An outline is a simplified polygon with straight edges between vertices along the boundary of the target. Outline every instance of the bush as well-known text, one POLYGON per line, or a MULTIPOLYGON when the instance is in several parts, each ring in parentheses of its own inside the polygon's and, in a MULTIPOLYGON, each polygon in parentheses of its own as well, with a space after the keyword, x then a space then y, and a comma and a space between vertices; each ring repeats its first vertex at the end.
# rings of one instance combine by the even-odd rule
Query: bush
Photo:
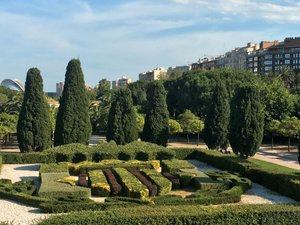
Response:
POLYGON ((149 192, 146 186, 143 185, 135 176, 125 169, 123 168, 115 168, 114 170, 117 176, 117 177, 125 191, 126 196, 129 197, 136 198, 145 199, 149 197, 149 192))
POLYGON ((61 163, 57 164, 55 163, 52 163, 48 164, 41 164, 39 171, 40 176, 43 173, 68 173, 68 164, 66 163, 61 163))
POLYGON ((115 176, 111 170, 109 169, 104 169, 103 172, 106 177, 107 180, 110 186, 111 194, 112 195, 116 196, 117 195, 122 192, 122 187, 118 182, 115 176))
POLYGON ((129 207, 101 212, 90 212, 72 213, 65 215, 61 215, 53 216, 37 224, 39 225, 59 225, 63 224, 68 225, 73 224, 82 225, 86 224, 93 225, 100 224, 113 225, 122 224, 126 225, 141 224, 158 225, 162 224, 166 225, 197 224, 205 225, 216 224, 272 224, 277 225, 281 224, 298 225, 300 220, 300 207, 291 205, 230 205, 210 207, 204 206, 193 205, 191 206, 171 206, 167 207, 163 206, 150 207, 152 206, 129 207))
POLYGON ((193 169, 196 167, 190 163, 189 162, 185 160, 180 160, 174 159, 172 160, 163 160, 161 163, 162 171, 165 172, 174 173, 180 171, 182 169, 193 169))
POLYGON ((65 172, 60 172, 62 173, 41 173, 40 178, 41 176, 41 187, 40 187, 38 195, 41 197, 52 199, 59 199, 66 196, 72 198, 80 199, 81 198, 86 198, 90 197, 90 189, 88 188, 73 186, 64 183, 58 182, 58 180, 63 178, 69 176, 69 174, 65 172))
POLYGON ((166 178, 171 181, 172 185, 173 190, 174 189, 176 189, 180 188, 180 182, 179 178, 178 178, 171 174, 167 172, 163 172, 162 175, 166 178))
POLYGON ((151 180, 151 181, 157 185, 158 189, 158 195, 163 195, 167 194, 171 191, 172 187, 172 182, 166 178, 160 173, 155 170, 151 169, 142 169, 142 173, 144 173, 147 178, 151 180))
POLYGON ((251 179, 251 181, 258 183, 272 190, 289 197, 295 199, 296 201, 300 201, 300 174, 298 170, 291 169, 286 167, 263 161, 255 159, 249 159, 247 160, 241 159, 235 156, 221 154, 220 152, 214 151, 199 150, 197 158, 202 161, 210 164, 218 168, 223 170, 227 170, 231 172, 236 172, 247 178, 251 179))
POLYGON ((109 196, 110 194, 110 186, 104 174, 101 170, 96 170, 89 172, 89 181, 91 188, 92 195, 96 196, 105 197, 109 196))
POLYGON ((132 173, 135 177, 139 179, 140 182, 148 188, 149 192, 149 196, 152 197, 156 196, 158 192, 157 190, 157 186, 150 180, 141 173, 138 169, 134 168, 129 168, 128 171, 132 173))

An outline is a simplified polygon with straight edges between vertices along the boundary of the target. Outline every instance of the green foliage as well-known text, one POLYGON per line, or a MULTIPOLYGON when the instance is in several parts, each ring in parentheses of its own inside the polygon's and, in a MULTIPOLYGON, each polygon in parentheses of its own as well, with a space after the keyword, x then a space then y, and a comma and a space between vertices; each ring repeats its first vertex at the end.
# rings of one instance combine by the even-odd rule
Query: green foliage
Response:
POLYGON ((268 123, 272 120, 281 120, 285 118, 286 117, 291 116, 294 110, 295 100, 295 96, 290 93, 288 89, 284 86, 284 83, 282 79, 278 78, 274 78, 267 82, 264 86, 265 87, 262 92, 263 93, 262 97, 266 106, 266 122, 268 123))
POLYGON ((180 123, 173 119, 169 119, 169 125, 170 133, 171 135, 175 135, 179 133, 183 132, 183 128, 182 130, 180 123))
POLYGON ((149 196, 149 191, 146 186, 145 186, 140 182, 138 178, 137 178, 132 174, 124 168, 115 168, 114 170, 117 176, 119 181, 121 182, 122 186, 125 190, 126 194, 126 196, 134 198, 139 198, 143 200, 147 199, 149 196))
POLYGON ((137 128, 139 133, 140 133, 144 130, 143 129, 145 122, 145 118, 143 114, 139 113, 136 107, 134 107, 134 108, 136 115, 137 128))
POLYGON ((63 178, 69 176, 68 172, 62 172, 58 173, 41 173, 40 175, 41 181, 41 185, 38 194, 41 197, 51 199, 56 199, 58 200, 65 197, 78 199, 91 197, 90 196, 90 189, 88 188, 73 186, 64 183, 58 182, 58 180, 63 178))
POLYGON ((19 146, 21 152, 41 151, 50 147, 52 143, 51 139, 52 129, 51 125, 49 107, 43 92, 43 82, 41 77, 40 72, 37 68, 32 68, 28 70, 26 80, 24 97, 21 110, 19 116, 17 128, 17 134, 19 146))
POLYGON ((227 170, 231 172, 237 172, 242 175, 250 179, 254 182, 258 183, 274 191, 281 193, 281 194, 292 198, 299 202, 300 198, 300 179, 298 170, 296 170, 270 163, 254 159, 247 159, 249 160, 242 159, 236 156, 229 155, 225 155, 219 152, 215 151, 209 151, 201 150, 197 152, 197 158, 202 161, 214 166, 222 170, 227 170))
POLYGON ((95 196, 105 197, 109 196, 110 192, 110 186, 104 174, 101 170, 95 170, 88 173, 89 179, 90 184, 91 188, 92 195, 95 196))
POLYGON ((83 73, 81 67, 79 59, 72 59, 68 64, 66 72, 64 89, 62 95, 60 99, 60 105, 58 111, 54 138, 54 142, 55 146, 72 143, 80 143, 87 144, 91 133, 91 125, 88 110, 88 106, 89 104, 85 86, 83 73))
POLYGON ((131 83, 128 87, 131 91, 132 95, 133 103, 135 106, 138 105, 144 108, 145 105, 147 100, 147 96, 146 91, 147 83, 142 81, 138 81, 131 83))
POLYGON ((294 117, 290 117, 281 121, 281 122, 278 127, 278 131, 282 136, 290 138, 296 138, 300 136, 300 121, 298 118, 294 117))
POLYGON ((208 109, 207 114, 205 121, 204 132, 204 140, 209 149, 226 149, 228 145, 229 122, 230 118, 230 109, 227 91, 223 83, 220 82, 215 86, 208 109))
POLYGON ((50 163, 48 164, 41 164, 39 171, 39 173, 40 175, 44 173, 67 173, 68 171, 68 164, 66 163, 60 163, 58 164, 54 163, 50 163))
POLYGON ((131 93, 129 89, 119 89, 114 93, 111 107, 109 112, 108 123, 108 128, 106 136, 108 141, 114 140, 117 144, 121 144, 123 145, 130 142, 134 141, 138 139, 138 129, 137 125, 136 114, 134 110, 132 100, 131 93))
POLYGON ((180 171, 182 169, 193 169, 196 167, 187 161, 185 160, 171 159, 173 160, 162 160, 161 163, 162 171, 167 172, 173 173, 176 172, 180 171))
POLYGON ((18 115, 20 111, 22 104, 23 98, 23 94, 24 93, 13 90, 11 90, 3 86, 0 86, 0 113, 5 113, 9 114, 18 115))
POLYGON ((0 139, 2 138, 6 135, 10 133, 15 133, 17 125, 18 117, 17 115, 12 115, 5 113, 0 113, 0 139))
POLYGON ((168 140, 169 134, 169 124, 168 126, 169 114, 167 109, 166 100, 166 92, 161 82, 154 82, 149 84, 147 90, 147 102, 145 123, 141 137, 143 141, 155 143, 161 145, 166 146, 168 140))
POLYGON ((299 224, 300 216, 300 208, 296 205, 225 205, 212 207, 208 206, 191 205, 189 206, 183 205, 185 206, 147 206, 118 208, 114 210, 99 212, 100 211, 91 212, 71 213, 67 215, 61 215, 53 216, 45 220, 38 223, 40 225, 58 225, 63 224, 68 225, 72 224, 83 225, 87 224, 92 225, 100 224, 115 225, 119 224, 130 225, 145 224, 154 225, 158 225, 162 224, 166 225, 197 224, 205 225, 218 224, 262 224, 275 224, 273 225, 286 224, 295 225, 299 224))
POLYGON ((246 158, 255 154, 258 150, 262 141, 264 128, 264 121, 265 117, 264 112, 264 108, 261 102, 260 95, 259 91, 254 87, 243 87, 238 90, 232 102, 231 110, 230 127, 230 131, 229 140, 234 153, 240 155, 240 157, 246 158))
POLYGON ((181 126, 184 133, 189 134, 196 134, 201 132, 202 131, 204 127, 204 123, 195 115, 189 110, 186 110, 185 112, 179 115, 179 121, 181 126))
POLYGON ((97 99, 101 101, 102 100, 107 99, 105 98, 110 98, 111 92, 111 86, 110 81, 107 80, 107 79, 103 79, 99 81, 97 88, 97 99))
POLYGON ((171 191, 172 187, 172 182, 163 176, 162 175, 162 174, 153 169, 141 169, 142 173, 153 183, 157 185, 158 189, 158 195, 165 195, 169 193, 171 191))

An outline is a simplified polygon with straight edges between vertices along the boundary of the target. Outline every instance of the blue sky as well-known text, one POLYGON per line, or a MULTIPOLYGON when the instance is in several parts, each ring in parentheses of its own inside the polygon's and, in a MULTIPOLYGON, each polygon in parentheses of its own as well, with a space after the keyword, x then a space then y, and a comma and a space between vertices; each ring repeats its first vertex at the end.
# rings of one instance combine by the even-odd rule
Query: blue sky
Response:
POLYGON ((94 86, 102 78, 113 80, 124 75, 128 75, 135 80, 139 73, 161 65, 165 67, 192 63, 205 55, 212 56, 220 54, 235 47, 242 46, 249 42, 258 42, 262 40, 282 39, 288 36, 300 36, 300 2, 295 0, 194 0, 101 0, 95 1, 89 0, 47 0, 0 0, 0 80, 7 78, 18 78, 24 82, 27 71, 31 67, 38 67, 43 73, 45 91, 55 91, 55 83, 64 80, 66 65, 71 58, 80 58, 85 76, 86 83, 94 86))

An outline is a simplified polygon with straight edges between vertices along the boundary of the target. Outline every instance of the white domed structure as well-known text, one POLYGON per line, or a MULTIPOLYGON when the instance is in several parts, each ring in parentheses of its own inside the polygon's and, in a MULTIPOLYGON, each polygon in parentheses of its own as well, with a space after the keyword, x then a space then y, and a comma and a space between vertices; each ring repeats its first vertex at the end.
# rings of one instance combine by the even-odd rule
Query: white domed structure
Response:
POLYGON ((25 89, 25 88, 21 81, 17 79, 5 79, 1 82, 1 86, 7 87, 7 88, 20 91, 24 91, 25 89))

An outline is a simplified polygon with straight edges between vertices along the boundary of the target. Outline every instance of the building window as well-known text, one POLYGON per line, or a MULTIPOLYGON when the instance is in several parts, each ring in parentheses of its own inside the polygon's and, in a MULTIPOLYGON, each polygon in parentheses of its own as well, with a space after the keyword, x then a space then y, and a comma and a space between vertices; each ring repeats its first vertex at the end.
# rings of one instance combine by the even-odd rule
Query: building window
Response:
POLYGON ((285 54, 285 58, 290 58, 290 54, 285 54))
POLYGON ((266 61, 264 61, 264 65, 272 65, 272 61, 270 60, 266 61))
POLYGON ((265 71, 269 71, 273 68, 270 66, 266 66, 265 69, 265 71))
POLYGON ((253 61, 253 58, 249 58, 248 61, 251 62, 253 61))
POLYGON ((290 60, 285 60, 285 64, 290 64, 290 60))
POLYGON ((269 55, 265 55, 265 59, 272 59, 272 55, 268 54, 269 55))

